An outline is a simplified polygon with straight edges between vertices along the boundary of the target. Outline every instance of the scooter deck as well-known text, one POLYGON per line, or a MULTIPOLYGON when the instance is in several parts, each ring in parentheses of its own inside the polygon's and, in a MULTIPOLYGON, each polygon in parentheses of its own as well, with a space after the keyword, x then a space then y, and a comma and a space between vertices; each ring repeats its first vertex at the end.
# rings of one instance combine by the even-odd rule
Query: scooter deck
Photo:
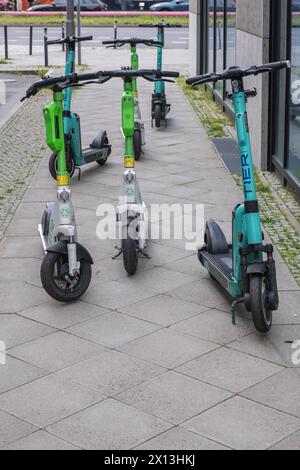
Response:
POLYGON ((95 161, 108 158, 111 147, 112 146, 108 145, 100 149, 88 148, 82 150, 82 155, 86 163, 91 163, 95 161))
POLYGON ((199 253, 199 257, 202 264, 217 281, 226 289, 228 289, 229 284, 232 280, 233 273, 232 264, 232 248, 230 247, 229 253, 213 255, 204 250, 199 253))

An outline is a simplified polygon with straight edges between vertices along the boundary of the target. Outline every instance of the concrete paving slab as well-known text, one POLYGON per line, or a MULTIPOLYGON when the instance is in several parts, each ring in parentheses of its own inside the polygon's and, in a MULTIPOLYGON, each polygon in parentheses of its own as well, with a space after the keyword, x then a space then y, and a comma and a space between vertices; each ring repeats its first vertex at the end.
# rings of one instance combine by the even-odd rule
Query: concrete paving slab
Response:
POLYGON ((119 400, 174 424, 179 424, 229 398, 231 394, 212 386, 171 371, 118 395, 119 400))
POLYGON ((185 423, 184 427, 203 436, 217 441, 222 444, 237 450, 266 450, 280 440, 288 436, 294 431, 298 430, 300 425, 300 420, 298 419, 244 399, 240 397, 235 397, 221 404, 191 420, 185 423))
POLYGON ((59 376, 95 391, 99 391, 108 396, 112 397, 122 392, 163 373, 166 369, 132 357, 117 351, 109 351, 63 370, 58 373, 59 376))
POLYGON ((243 392, 243 396, 254 401, 287 413, 300 418, 300 405, 299 401, 300 379, 300 369, 293 368, 295 369, 287 369, 262 382, 254 386, 243 392))
POLYGON ((1 365, 1 371, 0 394, 7 391, 11 390, 25 384, 35 380, 47 374, 47 372, 41 369, 31 365, 25 362, 6 355, 6 364, 1 365))
MULTIPOLYGON (((3 280, 0 284, 0 296, 1 300, 0 309, 0 314, 14 313, 26 308, 32 307, 40 304, 44 302, 47 297, 45 293, 42 288, 36 287, 27 283, 18 281, 12 282, 3 280)), ((27 282, 31 282, 29 278, 27 282)))
POLYGON ((49 431, 61 438, 67 439, 75 445, 84 449, 92 450, 125 449, 130 449, 138 445, 148 439, 167 430, 171 425, 161 420, 129 406, 112 399, 108 399, 103 402, 73 416, 49 427, 49 431))
POLYGON ((79 324, 66 330, 68 332, 72 334, 110 348, 116 348, 136 339, 142 337, 146 336, 159 329, 159 326, 116 312, 111 312, 96 318, 79 324))
POLYGON ((137 303, 131 306, 123 308, 120 311, 128 315, 161 325, 167 327, 182 320, 195 316, 207 310, 206 307, 201 307, 199 305, 177 299, 164 294, 160 294, 155 297, 150 298, 145 301, 137 303))
POLYGON ((178 451, 178 449, 183 450, 192 450, 199 451, 203 450, 207 451, 226 450, 230 450, 222 445, 179 427, 175 427, 165 432, 154 438, 135 448, 135 450, 173 450, 178 451))
POLYGON ((104 351, 104 347, 91 342, 87 341, 64 332, 57 332, 34 341, 29 342, 21 346, 9 350, 9 354, 13 356, 50 372, 55 372, 83 360, 98 354, 104 351))
POLYGON ((52 375, 37 380, 33 382, 1 395, 0 398, 0 409, 10 413, 38 427, 44 427, 72 414, 99 402, 105 398, 103 395, 91 391, 62 379, 54 375, 52 375))
POLYGON ((1 341, 4 341, 7 349, 13 348, 16 346, 24 344, 38 338, 46 336, 56 331, 56 330, 50 327, 29 319, 27 319, 15 314, 1 314, 0 318, 1 324, 1 341))
POLYGON ((39 450, 43 451, 48 450, 79 450, 79 448, 65 441, 54 436, 47 432, 41 430, 29 435, 10 444, 1 449, 6 450, 28 451, 32 450, 34 451, 39 450))
POLYGON ((10 443, 25 436, 34 432, 37 428, 30 424, 18 419, 13 416, 2 411, 0 411, 0 448, 1 448, 10 443))
MULTIPOLYGON (((234 393, 239 393, 247 389, 253 385, 263 381, 277 374, 283 370, 280 366, 234 351, 226 349, 224 347, 202 356, 176 369, 179 372, 207 383, 234 393)), ((248 396, 248 391, 244 393, 248 396)))
POLYGON ((247 317, 239 315, 237 318, 237 323, 233 328, 231 317, 229 313, 213 309, 209 309, 202 314, 178 323, 171 328, 177 331, 208 340, 221 345, 225 345, 235 340, 238 340, 243 337, 246 336, 255 331, 255 328, 252 321, 247 317))
POLYGON ((286 439, 283 440, 271 448, 271 450, 275 450, 279 451, 284 450, 300 450, 300 431, 295 433, 294 433, 286 439))
POLYGON ((201 339, 193 338, 167 329, 163 329, 152 334, 136 340, 121 347, 120 350, 126 353, 150 362, 170 369, 180 365, 192 359, 215 349, 219 346, 201 339))

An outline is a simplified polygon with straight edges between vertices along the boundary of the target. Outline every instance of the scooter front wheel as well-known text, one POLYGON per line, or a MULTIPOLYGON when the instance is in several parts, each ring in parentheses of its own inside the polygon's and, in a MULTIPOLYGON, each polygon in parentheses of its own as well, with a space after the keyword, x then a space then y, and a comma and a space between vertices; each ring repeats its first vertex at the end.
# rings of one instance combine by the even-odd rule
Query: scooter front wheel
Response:
POLYGON ((154 116, 155 124, 156 128, 160 128, 161 127, 162 113, 162 108, 161 104, 156 104, 154 108, 154 116))
MULTIPOLYGON (((56 180, 57 178, 57 154, 55 153, 53 153, 50 158, 49 161, 49 171, 53 179, 56 180)), ((67 162, 67 170, 70 176, 71 179, 74 174, 75 170, 75 163, 73 159, 74 158, 69 158, 67 162)))
POLYGON ((82 297, 87 290, 90 284, 92 275, 92 269, 89 262, 82 260, 80 263, 80 272, 77 277, 71 278, 69 274, 68 256, 56 253, 47 253, 41 265, 41 280, 43 287, 50 297, 58 301, 67 303, 75 301, 82 297))
POLYGON ((136 129, 134 132, 134 152, 135 160, 137 161, 141 160, 140 159, 142 148, 142 134, 140 129, 136 129))
POLYGON ((128 218, 128 221, 126 237, 122 241, 122 246, 124 266, 127 273, 131 276, 135 274, 137 270, 138 264, 137 238, 132 237, 130 231, 131 233, 130 227, 135 223, 135 219, 131 217, 132 218, 128 218))
POLYGON ((250 280, 250 303, 253 320, 256 330, 262 333, 266 333, 269 332, 272 326, 273 319, 273 315, 272 311, 268 310, 267 305, 267 299, 268 287, 267 280, 263 276, 259 275, 253 275, 250 280))
MULTIPOLYGON (((96 163, 100 166, 104 166, 106 163, 110 154, 110 151, 106 159, 104 159, 96 160, 96 163)), ((108 145, 109 143, 108 139, 107 138, 104 142, 104 145, 108 145)))

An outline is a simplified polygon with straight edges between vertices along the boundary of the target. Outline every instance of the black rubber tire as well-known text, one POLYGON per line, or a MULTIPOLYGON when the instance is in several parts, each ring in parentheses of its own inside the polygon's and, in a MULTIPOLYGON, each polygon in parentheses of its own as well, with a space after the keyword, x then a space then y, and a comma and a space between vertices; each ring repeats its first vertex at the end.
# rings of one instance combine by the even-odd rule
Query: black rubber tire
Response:
MULTIPOLYGON (((104 166, 106 163, 110 154, 109 152, 108 155, 106 159, 101 159, 96 161, 99 166, 104 166)), ((109 143, 108 139, 106 139, 104 143, 106 145, 110 144, 109 143)))
POLYGON ((141 160, 140 159, 142 148, 142 133, 140 129, 136 129, 134 132, 134 152, 135 160, 137 161, 141 160))
POLYGON ((122 247, 123 255, 124 267, 127 273, 132 276, 136 273, 138 265, 137 239, 130 238, 129 232, 129 225, 134 221, 133 217, 128 219, 127 233, 127 237, 122 240, 122 247))
MULTIPOLYGON (((82 297, 87 290, 90 284, 92 276, 92 271, 91 264, 86 261, 82 260, 80 268, 80 277, 78 282, 73 290, 67 290, 59 287, 55 281, 54 274, 55 267, 58 261, 64 256, 56 253, 47 253, 41 265, 41 281, 43 287, 50 297, 60 302, 69 303, 77 300, 82 297)), ((66 257, 64 257, 64 261, 66 261, 66 257)))
MULTIPOLYGON (((56 181, 57 177, 57 154, 53 152, 49 160, 49 171, 53 179, 56 181)), ((72 158, 68 160, 67 165, 67 170, 70 176, 71 179, 74 174, 75 170, 75 164, 73 158, 72 158)))
POLYGON ((263 276, 259 275, 253 275, 250 279, 250 304, 252 315, 253 320, 256 330, 262 333, 268 333, 272 326, 273 317, 272 312, 267 310, 266 305, 266 301, 264 291, 267 290, 266 280, 263 276))
POLYGON ((161 127, 162 115, 162 108, 161 104, 156 104, 154 108, 154 119, 156 128, 160 128, 161 127))

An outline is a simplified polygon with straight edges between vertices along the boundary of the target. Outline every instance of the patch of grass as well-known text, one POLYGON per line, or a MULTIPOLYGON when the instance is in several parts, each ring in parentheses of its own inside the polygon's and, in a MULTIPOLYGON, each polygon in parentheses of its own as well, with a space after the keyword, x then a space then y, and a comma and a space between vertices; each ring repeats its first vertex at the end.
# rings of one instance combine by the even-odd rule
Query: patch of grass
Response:
POLYGON ((44 67, 40 67, 37 71, 38 76, 41 78, 43 78, 46 74, 48 71, 48 69, 44 67))
MULTIPOLYGON (((112 16, 98 17, 91 17, 82 15, 81 20, 83 26, 93 25, 91 26, 113 25, 115 21, 123 25, 136 25, 140 24, 151 23, 157 19, 151 15, 143 16, 133 16, 125 17, 112 14, 112 16)), ((20 16, 0 15, 0 26, 5 25, 15 25, 52 26, 61 24, 64 21, 66 21, 66 15, 39 17, 20 16)), ((189 26, 189 17, 170 17, 166 15, 165 17, 159 17, 159 20, 164 20, 169 23, 174 24, 180 24, 184 26, 189 26)))
POLYGON ((210 137, 220 138, 227 135, 226 127, 233 125, 230 121, 213 100, 211 91, 206 91, 204 86, 191 87, 187 85, 185 77, 179 77, 178 82, 189 100, 198 116, 201 123, 206 129, 210 137))
POLYGON ((9 59, 0 59, 0 63, 1 65, 4 64, 10 64, 11 62, 11 60, 9 59))

